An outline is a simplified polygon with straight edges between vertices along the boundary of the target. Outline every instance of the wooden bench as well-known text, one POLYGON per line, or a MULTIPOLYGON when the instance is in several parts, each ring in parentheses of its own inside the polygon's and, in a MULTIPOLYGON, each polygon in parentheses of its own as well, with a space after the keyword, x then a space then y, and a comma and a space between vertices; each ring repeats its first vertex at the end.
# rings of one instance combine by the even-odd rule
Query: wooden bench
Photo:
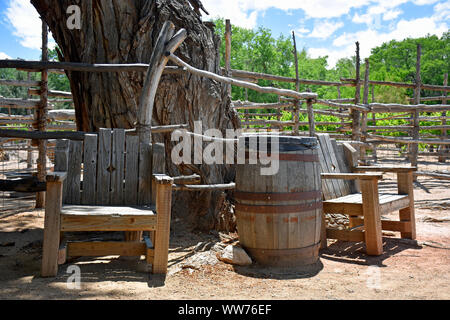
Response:
POLYGON ((170 227, 171 201, 173 179, 164 174, 165 165, 164 146, 159 144, 148 145, 139 143, 139 137, 125 134, 125 130, 117 129, 103 129, 97 134, 87 135, 84 141, 57 140, 55 154, 55 169, 47 178, 47 187, 42 267, 41 276, 57 276, 58 264, 63 264, 67 257, 120 255, 121 256, 145 256, 148 264, 152 264, 152 273, 163 274, 167 272, 170 227), (125 232, 125 242, 63 242, 60 233, 69 232, 90 232, 119 231, 125 232), (142 238, 143 231, 148 231, 149 235, 142 238))
POLYGON ((322 188, 324 199, 324 217, 322 229, 322 248, 326 247, 328 238, 346 241, 365 242, 367 255, 379 255, 383 254, 382 235, 382 230, 401 232, 401 238, 416 239, 414 202, 413 173, 418 169, 414 167, 368 167, 358 166, 358 159, 357 152, 349 143, 338 143, 326 134, 319 134, 318 138, 321 146, 319 154, 322 172, 322 188), (325 221, 325 214, 342 214, 349 215, 350 223, 348 230, 339 230, 327 228, 325 221), (397 174, 398 193, 379 193, 378 184, 383 177, 382 173, 391 172, 397 174), (381 220, 381 214, 386 214, 399 211, 400 221, 381 220))

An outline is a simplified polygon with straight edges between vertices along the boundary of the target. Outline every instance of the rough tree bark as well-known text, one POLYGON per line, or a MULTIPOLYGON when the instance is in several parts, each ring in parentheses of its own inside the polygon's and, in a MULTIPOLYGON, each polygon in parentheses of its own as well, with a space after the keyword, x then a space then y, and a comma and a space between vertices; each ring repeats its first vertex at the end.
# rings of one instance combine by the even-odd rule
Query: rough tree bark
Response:
MULTIPOLYGON (((188 37, 176 53, 183 60, 200 69, 220 73, 220 58, 219 54, 220 38, 215 35, 211 24, 203 24, 200 15, 194 11, 187 0, 30 0, 47 23, 60 49, 59 55, 61 61, 91 63, 148 63, 155 43, 164 22, 168 20, 173 21, 177 30, 184 27, 188 32, 188 37), (81 30, 69 30, 66 23, 70 15, 65 12, 70 5, 78 5, 81 9, 81 30)), ((78 130, 91 132, 103 127, 118 128, 133 128, 135 124, 140 95, 145 74, 139 73, 100 73, 68 72, 75 105, 78 130)), ((155 102, 153 117, 153 125, 181 124, 188 123, 194 130, 194 121, 202 121, 204 129, 216 128, 222 130, 239 127, 239 123, 236 113, 232 110, 230 98, 227 94, 226 87, 220 83, 190 75, 164 75, 161 80, 155 102)), ((223 227, 228 228, 220 218, 220 208, 227 207, 220 192, 176 193, 174 212, 185 217, 199 229, 208 230, 223 227)), ((170 141, 170 134, 153 136, 153 141, 165 143, 167 152, 167 167, 170 175, 197 173, 202 177, 202 184, 230 182, 234 178, 233 167, 218 165, 209 166, 203 165, 196 166, 190 165, 176 166, 172 164, 170 156, 174 143, 170 141)))

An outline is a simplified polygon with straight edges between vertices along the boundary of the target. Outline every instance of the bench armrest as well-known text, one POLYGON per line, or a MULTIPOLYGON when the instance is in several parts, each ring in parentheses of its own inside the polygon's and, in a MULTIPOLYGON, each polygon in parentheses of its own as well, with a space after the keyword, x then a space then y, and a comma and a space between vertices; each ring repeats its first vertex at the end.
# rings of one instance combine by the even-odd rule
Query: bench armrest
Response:
POLYGON ((418 170, 418 168, 416 167, 396 166, 359 166, 354 168, 354 171, 361 172, 385 172, 402 173, 413 172, 418 170))
POLYGON ((48 174, 47 173, 46 180, 48 182, 64 182, 67 177, 67 172, 53 172, 48 174))
POLYGON ((383 179, 383 175, 379 173, 380 174, 375 174, 355 173, 325 173, 321 174, 322 179, 329 179, 350 180, 379 180, 383 179))
POLYGON ((172 185, 174 181, 174 179, 169 176, 168 176, 164 174, 154 174, 153 177, 153 181, 157 184, 168 184, 172 185))

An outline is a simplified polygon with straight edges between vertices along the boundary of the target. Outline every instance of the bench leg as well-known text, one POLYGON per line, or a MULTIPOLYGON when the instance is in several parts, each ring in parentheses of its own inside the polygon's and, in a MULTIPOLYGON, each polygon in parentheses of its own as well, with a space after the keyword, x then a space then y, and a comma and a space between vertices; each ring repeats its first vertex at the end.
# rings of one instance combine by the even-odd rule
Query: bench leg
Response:
POLYGON ((410 221, 411 223, 410 231, 401 233, 401 237, 404 238, 415 240, 416 238, 415 210, 414 190, 413 181, 413 175, 412 171, 407 173, 397 173, 398 181, 398 194, 407 194, 409 197, 409 207, 404 209, 400 210, 400 221, 410 221))
POLYGON ((322 249, 326 249, 328 247, 327 242, 327 231, 326 233, 327 226, 325 213, 322 213, 322 217, 321 232, 321 244, 320 248, 322 249))
POLYGON ((380 255, 383 253, 382 234, 381 214, 380 212, 378 188, 378 181, 374 179, 374 180, 360 180, 361 186, 364 218, 365 236, 366 250, 368 255, 380 255))
POLYGON ((60 215, 62 204, 62 189, 63 185, 62 182, 47 182, 46 202, 45 213, 43 248, 41 275, 43 277, 56 277, 58 270, 58 266, 60 242, 60 215))
POLYGON ((168 257, 170 234, 171 209, 172 189, 172 184, 171 182, 167 184, 157 184, 156 201, 157 225, 155 234, 154 249, 153 272, 155 274, 163 274, 167 273, 168 257))

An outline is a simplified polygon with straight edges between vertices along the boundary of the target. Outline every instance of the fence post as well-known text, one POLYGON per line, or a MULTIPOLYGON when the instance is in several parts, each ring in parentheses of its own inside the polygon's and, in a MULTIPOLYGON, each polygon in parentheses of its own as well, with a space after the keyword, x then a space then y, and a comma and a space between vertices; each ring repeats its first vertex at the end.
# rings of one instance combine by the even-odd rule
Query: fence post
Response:
MULTIPOLYGON (((231 77, 231 50, 232 34, 232 30, 231 23, 229 19, 226 20, 225 41, 225 72, 227 77, 231 77)), ((232 91, 232 87, 231 85, 227 85, 227 89, 228 95, 232 96, 231 95, 232 91)))
MULTIPOLYGON (((41 81, 40 104, 36 111, 35 120, 35 129, 42 132, 46 131, 46 123, 48 111, 48 70, 45 69, 41 71, 41 81)), ((40 182, 45 182, 47 171, 47 163, 46 159, 47 155, 47 140, 38 140, 38 149, 39 153, 37 163, 38 178, 40 182)), ((44 62, 48 61, 48 27, 45 21, 42 19, 42 61, 44 62)), ((45 205, 45 192, 36 193, 36 208, 43 208, 45 205)))
MULTIPOLYGON (((296 42, 295 33, 296 32, 292 31, 293 40, 294 48, 294 58, 295 62, 296 78, 296 91, 298 92, 300 91, 299 74, 299 68, 297 50, 296 42)), ((298 136, 299 135, 299 131, 300 111, 300 105, 299 100, 295 100, 294 105, 294 120, 295 124, 294 129, 294 135, 298 136)))
MULTIPOLYGON (((421 46, 419 43, 417 46, 417 54, 416 73, 416 77, 415 100, 415 105, 419 105, 421 100, 421 88, 422 84, 421 77, 421 46)), ((416 109, 413 114, 413 127, 412 138, 415 140, 419 140, 420 136, 420 112, 416 109)), ((416 143, 411 145, 410 154, 410 161, 412 166, 417 166, 418 160, 419 144, 416 143)))
MULTIPOLYGON (((359 104, 361 99, 361 89, 360 66, 360 46, 359 42, 356 42, 356 85, 355 100, 355 104, 359 104)), ((357 141, 361 141, 361 112, 357 110, 352 110, 351 114, 352 116, 352 140, 357 141)), ((361 158, 361 152, 360 148, 356 148, 359 150, 359 158, 361 158)))
MULTIPOLYGON (((369 59, 365 59, 365 74, 364 89, 363 104, 368 106, 369 102, 369 88, 370 64, 369 59)), ((368 116, 368 112, 363 112, 362 115, 362 125, 361 129, 362 133, 361 141, 366 143, 367 137, 366 139, 367 132, 368 116)), ((366 146, 365 148, 364 146, 360 148, 361 152, 361 159, 365 165, 366 163, 367 165, 367 161, 366 146)))
MULTIPOLYGON (((374 163, 376 163, 378 162, 377 149, 377 144, 373 144, 373 159, 374 163)), ((375 87, 376 86, 372 85, 372 91, 371 89, 372 97, 372 103, 374 103, 376 102, 375 95, 375 87)), ((376 113, 374 112, 372 112, 372 114, 373 126, 376 127, 377 123, 376 117, 376 113)), ((376 133, 376 130, 373 131, 376 133)))
MULTIPOLYGON (((438 158, 440 163, 444 163, 446 162, 446 158, 445 153, 449 151, 449 147, 445 145, 442 145, 440 151, 442 155, 438 158)), ((447 119, 446 121, 447 114, 446 110, 442 114, 442 125, 445 126, 447 125, 447 119)), ((447 139, 448 135, 448 130, 443 128, 441 138, 443 140, 447 139)), ((447 93, 448 92, 444 91, 443 92, 444 99, 442 100, 442 104, 445 105, 447 104, 447 93)), ((448 84, 448 74, 447 72, 444 76, 444 84, 442 85, 447 86, 448 84)))

